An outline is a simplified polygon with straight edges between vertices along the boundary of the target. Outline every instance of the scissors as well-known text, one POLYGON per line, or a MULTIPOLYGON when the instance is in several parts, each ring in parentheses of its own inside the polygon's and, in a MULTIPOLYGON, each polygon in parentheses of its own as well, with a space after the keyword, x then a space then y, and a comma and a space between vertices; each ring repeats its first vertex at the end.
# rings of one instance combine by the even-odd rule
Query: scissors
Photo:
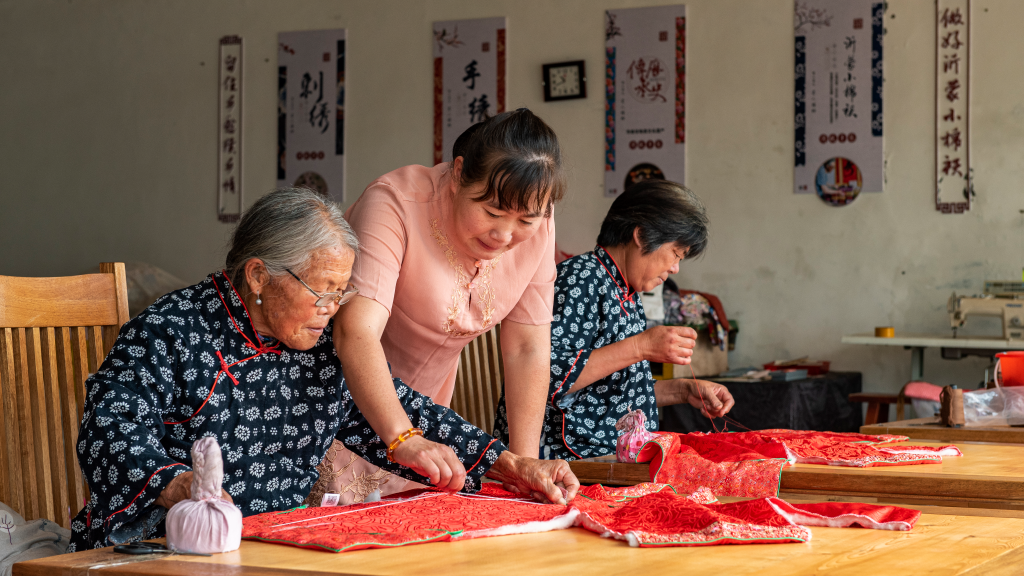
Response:
POLYGON ((168 549, 164 544, 152 542, 138 542, 134 543, 124 544, 114 546, 113 552, 131 555, 140 555, 160 553, 201 556, 209 557, 211 554, 188 552, 168 549))

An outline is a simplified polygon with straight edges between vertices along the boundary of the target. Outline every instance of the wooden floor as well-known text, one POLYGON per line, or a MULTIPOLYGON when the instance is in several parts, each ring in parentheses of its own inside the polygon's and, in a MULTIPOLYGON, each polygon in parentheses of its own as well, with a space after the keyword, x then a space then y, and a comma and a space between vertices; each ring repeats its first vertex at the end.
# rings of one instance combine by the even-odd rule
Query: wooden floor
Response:
MULTIPOLYGON (((1024 511, 1024 445, 968 442, 955 442, 965 456, 945 458, 941 464, 862 468, 798 464, 784 469, 781 478, 781 493, 854 499, 886 503, 982 508, 1024 511)), ((628 485, 649 481, 648 464, 615 464, 615 456, 573 461, 570 465, 583 484, 600 483, 610 485, 628 485)), ((942 442, 915 440, 905 444, 939 446, 942 442)))
POLYGON ((920 418, 862 426, 859 431, 864 434, 891 434, 907 436, 913 439, 928 439, 946 442, 971 441, 978 442, 1013 443, 1024 444, 1024 427, 965 427, 955 428, 943 426, 938 417, 920 418))
MULTIPOLYGON (((291 576, 325 576, 329 574, 367 574, 382 575, 435 574, 439 575, 472 574, 506 576, 521 574, 589 575, 618 574, 756 575, 852 574, 878 576, 893 574, 968 575, 1020 574, 1024 561, 1024 519, 925 514, 910 533, 847 528, 812 528, 812 541, 801 544, 740 545, 687 548, 631 548, 623 542, 605 539, 579 528, 536 534, 496 537, 459 542, 426 544, 392 549, 365 550, 338 554, 256 542, 243 542, 241 550, 207 558, 179 556, 169 559, 125 564, 87 572, 102 575, 125 574, 210 576, 214 575, 259 576, 276 573, 291 576)), ((52 576, 85 574, 91 566, 133 561, 106 549, 54 557, 14 565, 14 576, 52 576)))

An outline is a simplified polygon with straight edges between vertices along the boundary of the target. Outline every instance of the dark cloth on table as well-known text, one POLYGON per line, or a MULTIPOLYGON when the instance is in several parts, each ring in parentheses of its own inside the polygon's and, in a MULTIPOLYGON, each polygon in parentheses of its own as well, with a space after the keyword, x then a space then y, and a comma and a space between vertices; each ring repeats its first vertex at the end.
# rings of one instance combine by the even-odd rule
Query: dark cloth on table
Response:
MULTIPOLYGON (((734 397, 736 404, 727 416, 753 430, 779 429, 844 432, 858 432, 862 422, 861 405, 849 403, 848 394, 861 392, 861 372, 831 372, 823 376, 785 382, 776 381, 756 382, 722 382, 734 397)), ((661 407, 661 430, 683 433, 713 431, 711 421, 700 414, 700 410, 686 404, 661 407)), ((729 423, 729 431, 744 431, 741 427, 729 423)), ((721 429, 725 421, 716 418, 714 425, 721 429)))
MULTIPOLYGON (((301 504, 318 477, 316 468, 335 438, 373 464, 410 480, 429 482, 408 468, 386 460, 386 446, 366 422, 348 392, 332 338, 332 324, 328 324, 314 348, 301 352, 261 338, 253 328, 243 302, 223 273, 214 274, 197 285, 167 294, 123 326, 109 356, 85 384, 87 394, 77 448, 79 462, 90 489, 90 501, 72 523, 71 551, 163 536, 164 509, 154 502, 173 477, 190 470, 192 444, 198 437, 217 437, 224 457, 223 487, 245 515, 292 508, 301 504)), ((465 491, 479 490, 481 478, 506 448, 450 410, 440 406, 394 379, 397 395, 414 425, 424 430, 425 438, 451 446, 467 470, 465 491)))
MULTIPOLYGON (((551 360, 549 390, 541 440, 541 457, 571 460, 615 453, 618 434, 614 424, 631 410, 641 409, 647 417, 646 428, 653 431, 658 429, 658 416, 653 377, 648 361, 644 360, 613 373, 573 393, 568 393, 594 350, 641 333, 647 328, 647 321, 639 295, 629 286, 615 262, 603 248, 597 247, 594 251, 570 258, 558 264, 551 334, 551 360)), ((508 430, 503 390, 497 411, 494 435, 508 443, 508 430)))

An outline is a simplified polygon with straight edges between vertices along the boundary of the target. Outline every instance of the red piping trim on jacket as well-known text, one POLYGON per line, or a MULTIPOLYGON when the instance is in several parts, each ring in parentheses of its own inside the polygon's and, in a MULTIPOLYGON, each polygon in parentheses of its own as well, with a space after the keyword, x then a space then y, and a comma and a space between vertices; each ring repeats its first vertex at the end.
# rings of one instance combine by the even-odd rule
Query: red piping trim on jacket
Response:
MULTIPOLYGON (((281 356, 281 351, 277 351, 277 347, 281 344, 279 341, 272 346, 265 346, 261 338, 252 321, 252 316, 249 312, 243 298, 239 294, 227 275, 226 271, 222 271, 226 282, 235 294, 245 311, 247 316, 250 320, 250 324, 261 345, 257 347, 246 337, 249 347, 260 352, 273 352, 281 356)), ((235 324, 238 331, 245 337, 244 332, 235 324)), ((229 317, 234 321, 233 317, 229 313, 229 317)), ((225 302, 225 309, 228 309, 225 302)), ((214 285, 216 289, 216 283, 214 285)), ((221 298, 223 303, 223 298, 221 298)))
POLYGON ((632 295, 629 294, 630 288, 624 274, 622 274, 622 270, 610 253, 603 247, 599 246, 608 256, 612 260, 614 265, 623 277, 623 281, 625 285, 625 289, 622 288, 614 277, 614 275, 603 262, 599 256, 595 254, 595 257, 612 279, 619 291, 624 293, 627 297, 621 299, 618 295, 614 295, 619 302, 622 310, 626 313, 627 317, 630 316, 630 312, 625 309, 624 302, 627 301, 634 303, 634 299, 635 293, 632 295))
MULTIPOLYGON (((147 486, 154 476, 163 470, 170 467, 184 465, 183 463, 174 463, 162 467, 155 471, 146 481, 142 490, 122 509, 112 513, 107 518, 107 522, 109 525, 114 516, 130 508, 135 501, 145 492, 147 486)), ((89 514, 91 515, 91 509, 89 514)))
POLYGON ((565 377, 559 386, 551 396, 551 400, 552 406, 557 408, 562 415, 562 437, 563 443, 569 451, 573 453, 576 457, 582 459, 582 457, 573 450, 568 444, 565 439, 565 415, 563 410, 555 402, 554 397, 562 388, 567 381, 569 377, 574 370, 579 359, 583 352, 582 348, 578 353, 565 377))
POLYGON ((467 472, 471 472, 482 460, 486 452, 497 439, 492 439, 490 443, 481 451, 481 455, 478 459, 471 467, 467 468, 467 472))
MULTIPOLYGON (((221 367, 216 375, 206 398, 202 404, 197 408, 189 418, 181 421, 164 421, 163 424, 168 425, 182 424, 191 420, 203 409, 212 396, 222 373, 227 374, 236 387, 239 383, 238 379, 228 370, 233 366, 267 353, 272 353, 280 356, 282 352, 276 347, 280 345, 280 341, 269 347, 264 345, 260 339, 260 346, 256 347, 240 328, 231 314, 214 278, 213 285, 232 323, 238 332, 247 341, 246 345, 254 350, 256 354, 227 365, 219 349, 216 353, 221 367)), ((225 273, 224 278, 237 296, 239 296, 225 273)), ((240 301, 245 309, 244 301, 239 297, 240 301)), ((251 323, 251 317, 246 308, 246 313, 249 317, 251 323)), ((255 333, 259 336, 253 327, 255 333)))

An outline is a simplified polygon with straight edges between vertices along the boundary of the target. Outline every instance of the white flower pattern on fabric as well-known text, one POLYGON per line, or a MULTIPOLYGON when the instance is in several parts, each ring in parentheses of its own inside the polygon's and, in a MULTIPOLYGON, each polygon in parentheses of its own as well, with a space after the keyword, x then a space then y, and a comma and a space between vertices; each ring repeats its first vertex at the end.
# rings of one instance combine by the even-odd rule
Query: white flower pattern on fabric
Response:
MULTIPOLYGON (((646 317, 639 297, 628 298, 621 290, 626 284, 612 258, 598 246, 594 251, 565 260, 557 266, 551 342, 551 376, 541 442, 549 457, 571 460, 615 453, 618 434, 614 427, 616 421, 631 409, 641 409, 647 418, 648 429, 657 430, 658 415, 654 390, 655 381, 646 360, 618 371, 574 393, 566 393, 581 372, 593 350, 639 333, 646 329, 646 317)), ((495 421, 494 436, 508 442, 508 429, 504 395, 501 396, 495 421)))

